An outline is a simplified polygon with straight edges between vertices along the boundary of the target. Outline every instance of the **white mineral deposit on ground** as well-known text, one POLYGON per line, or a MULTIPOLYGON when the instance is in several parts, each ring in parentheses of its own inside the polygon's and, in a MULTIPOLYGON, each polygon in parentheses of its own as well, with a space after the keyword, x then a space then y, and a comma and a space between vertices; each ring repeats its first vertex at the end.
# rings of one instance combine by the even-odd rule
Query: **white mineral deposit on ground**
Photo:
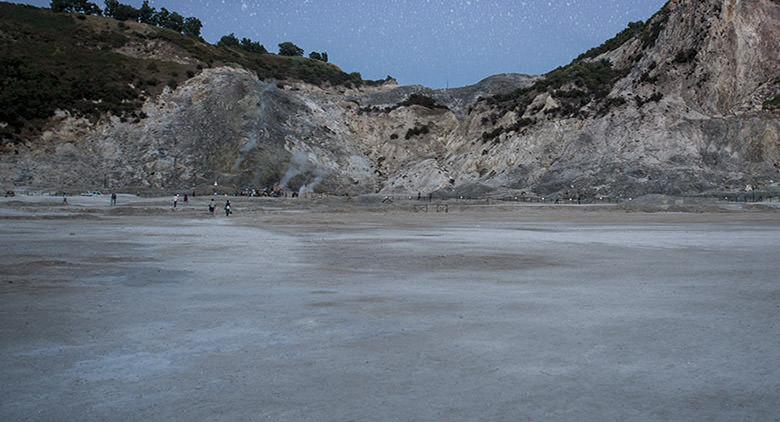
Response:
POLYGON ((291 421, 407 420, 485 421, 770 421, 780 414, 780 214, 770 208, 697 213, 643 213, 608 207, 571 207, 463 204, 450 201, 449 213, 412 212, 413 201, 382 204, 357 198, 303 201, 233 198, 235 217, 206 217, 207 198, 194 198, 192 205, 172 211, 166 200, 120 196, 119 207, 109 208, 107 198, 71 197, 69 207, 60 206, 61 199, 48 197, 8 198, 0 202, 0 380, 0 420, 291 421))

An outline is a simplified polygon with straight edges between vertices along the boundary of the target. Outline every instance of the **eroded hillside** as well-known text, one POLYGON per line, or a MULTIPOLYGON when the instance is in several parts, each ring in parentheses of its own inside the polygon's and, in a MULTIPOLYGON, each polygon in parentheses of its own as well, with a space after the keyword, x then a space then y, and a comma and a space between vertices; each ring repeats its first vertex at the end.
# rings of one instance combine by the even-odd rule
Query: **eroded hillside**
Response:
MULTIPOLYGON (((5 141, 7 149, 0 158, 0 175, 6 185, 75 189, 108 187, 141 191, 166 191, 191 188, 208 190, 216 182, 225 189, 282 185, 292 190, 309 189, 332 193, 435 192, 440 195, 510 191, 547 195, 574 190, 583 195, 628 196, 652 192, 673 194, 714 190, 735 190, 780 180, 780 120, 776 105, 780 91, 780 59, 776 41, 780 38, 780 3, 773 0, 680 0, 671 2, 646 23, 632 24, 627 30, 564 67, 543 76, 497 75, 470 87, 445 90, 361 83, 333 67, 331 80, 305 69, 321 65, 305 58, 276 73, 263 73, 257 61, 285 60, 269 54, 252 57, 195 42, 189 48, 165 38, 133 35, 150 29, 138 23, 121 30, 129 40, 115 42, 107 51, 119 56, 160 62, 157 68, 181 66, 176 82, 140 93, 130 114, 109 110, 94 116, 59 104, 55 117, 47 118, 39 133, 23 132, 22 141, 5 141), (199 49, 234 55, 209 61, 192 51, 199 49), (167 53, 152 57, 144 56, 143 50, 167 53)), ((0 38, 21 39, 3 27, 0 38)), ((106 19, 89 17, 98 28, 106 19)), ((77 18, 64 16, 83 26, 77 18)))

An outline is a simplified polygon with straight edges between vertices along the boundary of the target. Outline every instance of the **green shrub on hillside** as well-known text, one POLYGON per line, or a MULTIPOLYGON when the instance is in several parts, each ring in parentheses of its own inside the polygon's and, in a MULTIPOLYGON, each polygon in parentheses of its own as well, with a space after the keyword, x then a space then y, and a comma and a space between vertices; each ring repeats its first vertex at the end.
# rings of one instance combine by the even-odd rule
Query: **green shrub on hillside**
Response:
POLYGON ((425 95, 415 93, 410 95, 407 99, 397 105, 396 107, 405 106, 417 105, 425 107, 431 109, 448 109, 448 107, 440 104, 434 99, 425 95))
POLYGON ((668 3, 658 12, 648 20, 644 28, 640 37, 643 47, 647 48, 655 46, 658 38, 668 22, 670 12, 668 7, 669 3, 668 3))
POLYGON ((279 55, 284 56, 288 56, 292 57, 303 56, 304 50, 299 47, 291 42, 284 42, 279 44, 279 55))
MULTIPOLYGON (((246 39, 229 44, 234 47, 209 45, 192 36, 185 36, 175 31, 152 27, 144 31, 135 31, 133 26, 103 18, 77 19, 76 15, 64 14, 28 6, 0 3, 0 32, 4 38, 0 50, 0 138, 20 140, 33 138, 58 108, 77 115, 95 119, 107 113, 124 116, 133 121, 138 120, 137 110, 145 99, 156 97, 166 86, 175 87, 198 74, 205 66, 238 65, 255 72, 260 79, 299 80, 314 84, 356 86, 375 82, 362 80, 359 73, 347 74, 336 66, 321 60, 267 54, 261 44, 246 39), (145 43, 156 38, 184 51, 197 64, 189 65, 171 61, 130 57, 114 50, 129 43, 145 43), (95 19, 105 19, 98 26, 95 19)), ((163 16, 168 12, 161 9, 163 16)))
POLYGON ((683 50, 677 53, 674 59, 674 62, 680 64, 685 64, 693 62, 698 54, 697 49, 689 49, 683 50))
POLYGON ((613 68, 612 64, 607 60, 592 62, 575 62, 567 66, 556 69, 534 83, 531 87, 519 89, 510 93, 496 96, 487 99, 488 104, 494 105, 505 111, 513 110, 522 116, 537 95, 546 92, 550 92, 561 103, 561 107, 554 112, 560 115, 567 116, 575 114, 583 107, 593 101, 603 100, 610 92, 615 82, 626 75, 627 71, 613 68))
POLYGON ((327 63, 328 61, 328 53, 326 52, 319 52, 313 51, 309 54, 309 58, 315 60, 322 61, 327 63))
POLYGON ((411 138, 430 133, 430 125, 417 125, 413 128, 408 129, 405 135, 405 140, 410 140, 411 138))
POLYGON ((51 10, 55 12, 75 13, 79 13, 87 15, 101 15, 101 9, 94 3, 84 0, 52 0, 50 4, 51 10))
POLYGON ((764 103, 763 105, 765 110, 780 110, 780 95, 777 95, 772 98, 767 99, 764 103))
POLYGON ((598 47, 593 48, 582 54, 575 59, 575 61, 580 61, 585 59, 594 58, 605 53, 615 50, 642 32, 645 26, 644 22, 638 21, 629 23, 626 29, 621 32, 611 39, 606 41, 598 47))

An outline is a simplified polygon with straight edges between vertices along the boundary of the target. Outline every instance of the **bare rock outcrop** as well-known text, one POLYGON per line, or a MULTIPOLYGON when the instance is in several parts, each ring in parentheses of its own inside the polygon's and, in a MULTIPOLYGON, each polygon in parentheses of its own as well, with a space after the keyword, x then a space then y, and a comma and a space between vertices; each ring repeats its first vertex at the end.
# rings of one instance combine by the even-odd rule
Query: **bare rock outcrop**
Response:
POLYGON ((135 122, 108 117, 96 123, 61 113, 51 120, 50 128, 39 140, 0 157, 0 174, 5 184, 78 189, 107 187, 136 191, 209 190, 214 184, 232 190, 281 184, 292 190, 313 190, 342 194, 453 191, 462 186, 553 194, 572 190, 589 195, 636 196, 649 193, 676 194, 714 190, 734 190, 780 180, 780 115, 764 105, 780 93, 780 3, 774 0, 672 0, 640 30, 620 44, 545 76, 497 75, 470 87, 442 90, 386 84, 356 88, 317 86, 291 81, 260 81, 255 73, 230 65, 211 68, 144 104, 145 119, 135 122), (597 87, 582 83, 582 71, 604 80, 597 87))

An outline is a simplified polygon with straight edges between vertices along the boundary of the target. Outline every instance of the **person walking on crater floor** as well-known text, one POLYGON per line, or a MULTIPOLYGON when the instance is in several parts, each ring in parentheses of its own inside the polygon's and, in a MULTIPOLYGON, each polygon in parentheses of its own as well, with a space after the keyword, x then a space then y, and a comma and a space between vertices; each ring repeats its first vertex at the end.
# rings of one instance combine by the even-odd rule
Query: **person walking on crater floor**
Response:
POLYGON ((173 201, 173 207, 174 209, 178 207, 177 206, 179 199, 179 195, 178 193, 174 196, 173 201))
POLYGON ((187 206, 189 202, 189 197, 187 193, 185 193, 183 199, 184 205, 187 206))
POLYGON ((111 206, 115 206, 117 203, 117 195, 114 191, 113 193, 112 191, 110 201, 111 206))
POLYGON ((214 215, 216 206, 215 200, 212 198, 208 206, 209 212, 212 216, 214 215))
POLYGON ((230 216, 232 213, 231 205, 229 200, 227 200, 224 208, 226 216, 230 216))

